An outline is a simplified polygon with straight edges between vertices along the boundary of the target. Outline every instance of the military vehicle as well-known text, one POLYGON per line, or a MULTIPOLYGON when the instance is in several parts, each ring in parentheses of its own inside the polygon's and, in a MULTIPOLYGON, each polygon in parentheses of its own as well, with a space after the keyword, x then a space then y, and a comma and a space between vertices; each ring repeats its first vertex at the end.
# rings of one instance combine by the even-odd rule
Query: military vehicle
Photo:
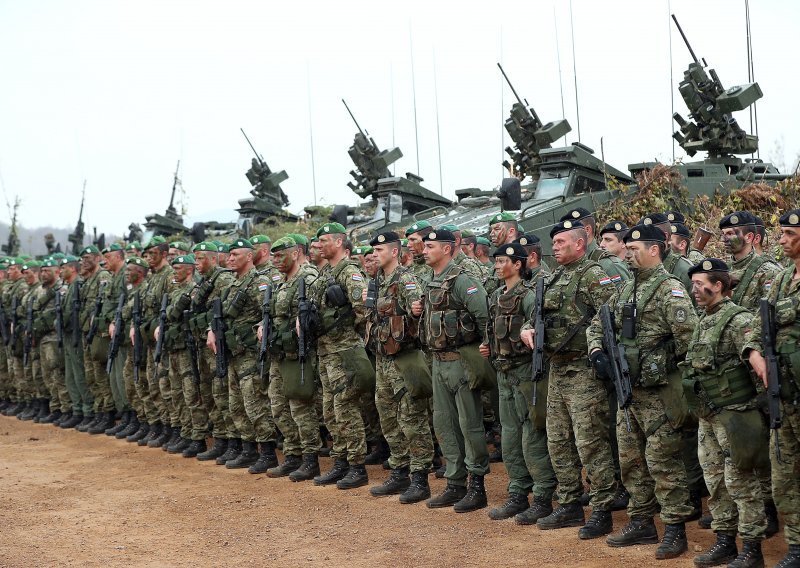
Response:
POLYGON ((21 245, 18 233, 17 222, 17 216, 19 207, 21 203, 19 197, 16 196, 11 214, 11 223, 7 243, 0 246, 0 249, 5 256, 15 257, 19 254, 21 245))
POLYGON ((179 214, 174 206, 174 201, 176 189, 180 182, 178 175, 180 166, 180 160, 178 160, 175 172, 173 176, 173 183, 169 205, 164 215, 157 214, 153 214, 145 216, 145 227, 151 236, 162 236, 167 237, 181 233, 185 233, 189 232, 189 228, 183 225, 183 217, 179 214))
POLYGON ((82 216, 85 200, 85 193, 86 181, 84 180, 80 210, 79 214, 79 218, 76 224, 74 231, 68 235, 68 240, 72 245, 71 254, 77 256, 83 247, 85 232, 85 228, 82 216))

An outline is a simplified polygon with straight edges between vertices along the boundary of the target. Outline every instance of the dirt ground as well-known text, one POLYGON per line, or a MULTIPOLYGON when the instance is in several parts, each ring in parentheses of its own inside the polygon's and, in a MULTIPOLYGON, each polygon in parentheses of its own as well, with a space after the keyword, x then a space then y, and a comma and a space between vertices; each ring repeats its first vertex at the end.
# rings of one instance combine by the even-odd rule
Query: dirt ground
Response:
MULTIPOLYGON (((288 566, 511 566, 515 565, 560 566, 693 566, 692 557, 713 543, 713 534, 689 524, 689 552, 672 561, 657 562, 654 558, 655 545, 611 550, 602 540, 580 541, 574 528, 552 531, 489 520, 487 510, 459 515, 449 509, 429 510, 423 504, 401 505, 395 496, 379 500, 370 496, 367 487, 346 491, 254 475, 138 446, 102 435, 94 436, 0 416, 0 566, 219 566, 223 565, 266 566, 277 560, 288 566)), ((502 464, 492 464, 492 472, 486 479, 491 507, 504 502, 506 477, 502 464)), ((766 565, 774 565, 786 551, 781 534, 765 543, 766 565)), ((380 482, 389 474, 378 466, 369 467, 370 482, 380 482)), ((613 514, 617 530, 625 523, 625 512, 613 514)), ((432 478, 432 490, 439 493, 446 481, 432 478)), ((322 459, 324 469, 331 461, 322 459)))

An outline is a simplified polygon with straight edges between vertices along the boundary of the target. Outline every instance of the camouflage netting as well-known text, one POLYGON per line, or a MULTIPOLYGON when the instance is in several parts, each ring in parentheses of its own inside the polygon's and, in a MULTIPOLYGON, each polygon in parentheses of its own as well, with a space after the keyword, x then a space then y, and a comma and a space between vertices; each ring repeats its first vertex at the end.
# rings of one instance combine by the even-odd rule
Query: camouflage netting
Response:
POLYGON ((719 238, 719 222, 724 215, 736 210, 750 211, 764 220, 767 230, 766 250, 779 259, 783 255, 777 241, 779 216, 789 209, 800 207, 800 176, 791 177, 772 186, 762 182, 753 184, 727 192, 719 190, 712 196, 699 196, 689 201, 687 189, 682 183, 680 174, 670 166, 658 165, 652 170, 637 176, 637 185, 632 188, 609 183, 609 188, 620 190, 620 196, 599 206, 597 212, 597 219, 600 226, 613 219, 621 220, 631 226, 649 213, 679 210, 686 216, 689 229, 693 233, 701 226, 715 233, 703 251, 706 256, 725 258, 725 253, 719 238))

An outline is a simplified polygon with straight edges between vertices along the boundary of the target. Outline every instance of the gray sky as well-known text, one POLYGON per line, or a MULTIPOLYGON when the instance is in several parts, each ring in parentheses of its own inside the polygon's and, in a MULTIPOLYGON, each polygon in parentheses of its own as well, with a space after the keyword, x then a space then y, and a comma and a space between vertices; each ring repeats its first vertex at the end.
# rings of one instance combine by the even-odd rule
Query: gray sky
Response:
MULTIPOLYGON (((429 189, 440 192, 435 96, 438 89, 442 190, 447 197, 463 186, 490 189, 501 181, 502 148, 510 143, 502 127, 513 100, 494 63, 501 60, 521 96, 526 97, 544 122, 562 117, 557 44, 560 48, 565 114, 573 129, 566 141, 578 140, 568 2, 549 0, 518 2, 292 2, 44 1, 0 0, 0 168, 7 197, 21 196, 20 221, 25 225, 73 226, 77 218, 82 182, 87 179, 86 228, 121 234, 128 224, 167 207, 175 163, 180 158, 188 218, 200 220, 232 210, 251 188, 244 175, 252 155, 238 128, 243 127, 273 170, 285 169, 290 177, 283 185, 295 213, 314 201, 309 122, 313 127, 317 201, 324 204, 359 202, 346 185, 353 165, 346 153, 356 130, 340 101, 342 97, 382 149, 397 144, 404 152, 396 173, 417 172, 412 87, 412 39, 419 145, 419 172, 429 189)), ((675 29, 669 26, 667 1, 573 1, 581 141, 599 152, 602 135, 608 162, 621 169, 638 160, 672 160, 671 92, 675 94, 675 111, 687 114, 676 88, 690 57, 675 29), (673 83, 670 87, 669 35, 673 46, 673 83)), ((761 156, 791 166, 800 150, 800 115, 794 109, 798 81, 790 57, 798 52, 797 26, 800 4, 787 0, 752 0, 751 7, 755 76, 765 95, 758 105, 761 156)), ((718 73, 725 87, 747 82, 744 1, 672 0, 671 5, 695 49, 718 73)), ((746 129, 750 118, 745 111, 736 116, 746 129)))

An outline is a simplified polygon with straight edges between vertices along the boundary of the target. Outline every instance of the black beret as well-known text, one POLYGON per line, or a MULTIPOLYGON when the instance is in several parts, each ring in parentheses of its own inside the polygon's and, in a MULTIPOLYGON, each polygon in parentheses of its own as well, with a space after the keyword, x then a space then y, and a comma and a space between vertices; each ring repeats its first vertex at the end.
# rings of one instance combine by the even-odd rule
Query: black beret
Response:
POLYGON ((665 213, 668 221, 672 223, 676 223, 685 224, 686 219, 684 215, 678 211, 670 211, 665 213))
POLYGON ((396 232, 390 231, 379 234, 369 242, 370 246, 373 246, 381 244, 386 244, 394 242, 399 242, 400 238, 396 232))
POLYGON ((532 233, 528 233, 521 236, 513 242, 520 244, 524 246, 530 246, 535 245, 540 243, 540 240, 538 236, 532 233))
POLYGON ((492 256, 495 258, 499 256, 505 256, 515 260, 526 260, 528 255, 523 245, 516 242, 515 243, 502 245, 495 250, 492 256))
POLYGON ((616 233, 624 231, 627 231, 628 227, 624 222, 618 221, 614 220, 605 225, 599 233, 601 236, 606 233, 612 232, 616 233))
POLYGON ((625 243, 636 241, 649 242, 665 242, 665 233, 653 224, 638 224, 630 229, 626 234, 623 239, 625 243))
POLYGON ((696 273, 719 272, 729 272, 729 267, 724 261, 716 258, 707 258, 692 267, 688 270, 688 274, 690 277, 696 273))
POLYGON ((687 238, 691 238, 691 234, 688 228, 684 224, 677 222, 671 223, 671 233, 682 236, 687 238))
POLYGON ((451 231, 443 230, 432 230, 424 235, 422 239, 423 241, 446 242, 454 243, 456 239, 451 231))
POLYGON ((584 226, 583 223, 579 221, 564 220, 554 226, 551 230, 549 234, 551 239, 557 234, 562 232, 585 227, 584 226))
POLYGON ((593 215, 586 208, 579 207, 570 211, 561 217, 559 221, 574 220, 580 220, 593 215))
POLYGON ((648 225, 652 224, 657 225, 662 224, 669 223, 669 220, 665 214, 661 213, 654 213, 646 216, 641 219, 638 224, 641 225, 648 225))
POLYGON ((800 209, 794 209, 788 211, 781 216, 778 223, 782 226, 796 227, 800 226, 800 209))
POLYGON ((720 220, 719 225, 719 229, 750 225, 756 225, 757 223, 756 217, 752 213, 745 211, 736 211, 728 215, 727 215, 720 220))
POLYGON ((755 222, 756 226, 765 227, 764 221, 759 216, 755 215, 754 214, 755 222))

